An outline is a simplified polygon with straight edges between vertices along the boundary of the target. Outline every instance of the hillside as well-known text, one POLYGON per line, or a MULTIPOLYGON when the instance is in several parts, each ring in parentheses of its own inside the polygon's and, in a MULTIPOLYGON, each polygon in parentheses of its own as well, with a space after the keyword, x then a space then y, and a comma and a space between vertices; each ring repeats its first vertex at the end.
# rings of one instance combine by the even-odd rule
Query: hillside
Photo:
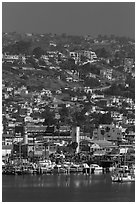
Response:
POLYGON ((4 82, 16 87, 16 86, 20 86, 24 85, 28 87, 28 90, 39 90, 43 88, 48 89, 52 91, 55 91, 65 87, 69 87, 72 88, 75 86, 82 86, 82 84, 77 82, 67 82, 64 80, 56 78, 60 75, 59 74, 56 70, 34 70, 28 70, 14 69, 10 66, 6 65, 3 65, 2 68, 2 78, 4 82))

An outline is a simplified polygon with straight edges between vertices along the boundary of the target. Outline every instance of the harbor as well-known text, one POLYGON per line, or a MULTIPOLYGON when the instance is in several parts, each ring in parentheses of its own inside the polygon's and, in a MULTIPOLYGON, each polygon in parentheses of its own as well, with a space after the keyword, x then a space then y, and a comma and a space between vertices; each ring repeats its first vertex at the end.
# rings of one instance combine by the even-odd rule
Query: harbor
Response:
POLYGON ((108 166, 108 161, 104 161, 104 165, 100 166, 96 163, 91 163, 91 161, 83 162, 85 161, 77 162, 77 163, 69 161, 69 162, 64 160, 57 163, 57 161, 45 160, 35 162, 30 162, 26 160, 19 160, 18 162, 12 161, 8 163, 5 164, 3 161, 2 166, 2 174, 5 175, 26 175, 30 174, 34 175, 36 174, 40 175, 47 174, 63 174, 68 175, 72 173, 76 173, 76 174, 80 173, 86 175, 90 175, 98 172, 103 174, 111 172, 112 176, 111 174, 112 181, 116 181, 116 175, 120 180, 121 182, 122 180, 122 175, 125 179, 125 177, 130 175, 133 179, 129 180, 126 181, 135 181, 135 165, 133 164, 129 166, 127 165, 118 165, 108 166))
POLYGON ((135 24, 135 2, 51 2, 36 2, 2 2, 2 102, 2 167, 2 202, 127 202, 135 202, 135 130, 135 24))
POLYGON ((88 174, 92 174, 97 172, 101 172, 101 173, 105 172, 110 171, 109 168, 104 168, 96 164, 93 164, 89 165, 86 163, 82 163, 76 164, 72 162, 64 162, 61 164, 56 164, 55 162, 51 162, 51 160, 43 160, 45 161, 40 161, 36 163, 29 162, 23 163, 19 163, 15 165, 11 164, 4 164, 3 162, 2 173, 2 174, 9 175, 15 175, 34 174, 67 174, 65 175, 72 173, 82 173, 87 175, 88 174))

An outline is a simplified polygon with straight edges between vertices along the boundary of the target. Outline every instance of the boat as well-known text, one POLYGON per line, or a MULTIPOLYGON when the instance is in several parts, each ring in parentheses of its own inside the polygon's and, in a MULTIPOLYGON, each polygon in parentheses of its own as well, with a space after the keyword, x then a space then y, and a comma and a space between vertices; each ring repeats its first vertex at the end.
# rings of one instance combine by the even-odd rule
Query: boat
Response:
POLYGON ((23 176, 25 174, 30 174, 29 168, 28 167, 30 166, 23 166, 22 168, 22 172, 23 176))
POLYGON ((20 166, 16 166, 15 169, 15 174, 18 175, 22 175, 22 170, 20 166))
POLYGON ((113 175, 111 176, 112 182, 122 182, 122 178, 120 176, 116 175, 113 175))
POLYGON ((91 164, 90 167, 92 169, 94 169, 94 172, 103 171, 103 167, 102 167, 97 164, 91 164))
POLYGON ((128 166, 121 166, 118 168, 116 168, 111 176, 112 181, 115 182, 135 182, 135 173, 134 169, 131 168, 130 170, 128 166))
POLYGON ((15 175, 15 166, 13 165, 7 164, 9 165, 4 166, 6 167, 2 169, 2 174, 11 175, 15 175))
POLYGON ((135 182, 135 176, 130 174, 127 175, 122 177, 122 182, 135 182))
POLYGON ((65 173, 66 169, 61 165, 60 164, 56 164, 53 169, 52 172, 56 174, 57 173, 65 173))
POLYGON ((70 173, 74 173, 78 172, 78 167, 74 166, 76 165, 71 165, 69 169, 70 173))
POLYGON ((53 168, 52 167, 48 167, 46 170, 46 174, 52 174, 53 170, 53 168))
POLYGON ((37 173, 40 174, 45 174, 50 173, 51 174, 53 169, 55 165, 56 164, 51 163, 51 161, 49 160, 42 160, 44 161, 39 161, 37 165, 37 173))
POLYGON ((114 175, 111 175, 112 182, 135 182, 135 167, 133 163, 131 168, 130 169, 128 165, 126 165, 126 148, 125 150, 125 154, 124 165, 119 164, 121 165, 120 166, 115 168, 113 174, 114 175))
POLYGON ((128 174, 119 175, 115 175, 111 176, 112 182, 135 182, 135 176, 131 174, 126 173, 128 174))

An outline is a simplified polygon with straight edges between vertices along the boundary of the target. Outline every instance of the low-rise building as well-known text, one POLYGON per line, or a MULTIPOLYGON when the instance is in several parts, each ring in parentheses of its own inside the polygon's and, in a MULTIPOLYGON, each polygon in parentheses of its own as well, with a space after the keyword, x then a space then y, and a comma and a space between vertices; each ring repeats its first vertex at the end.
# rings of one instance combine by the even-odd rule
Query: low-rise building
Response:
POLYGON ((87 56, 87 60, 88 58, 91 62, 92 61, 97 59, 97 56, 95 52, 91 51, 84 51, 83 54, 86 58, 87 56))
POLYGON ((103 78, 107 78, 108 80, 112 80, 112 77, 113 69, 102 69, 101 71, 100 69, 100 74, 103 78))
POLYGON ((134 62, 133 58, 125 58, 124 63, 124 71, 130 73, 131 73, 134 66, 134 62))
POLYGON ((117 127, 114 125, 102 124, 104 125, 99 125, 98 129, 95 129, 93 132, 93 139, 96 140, 103 140, 112 141, 116 141, 121 140, 123 136, 122 133, 121 129, 117 127))
POLYGON ((3 145, 2 148, 2 157, 9 157, 11 155, 13 147, 12 145, 3 145))
POLYGON ((4 146, 7 145, 5 146, 12 145, 13 141, 13 135, 9 134, 3 134, 2 137, 2 146, 4 146))

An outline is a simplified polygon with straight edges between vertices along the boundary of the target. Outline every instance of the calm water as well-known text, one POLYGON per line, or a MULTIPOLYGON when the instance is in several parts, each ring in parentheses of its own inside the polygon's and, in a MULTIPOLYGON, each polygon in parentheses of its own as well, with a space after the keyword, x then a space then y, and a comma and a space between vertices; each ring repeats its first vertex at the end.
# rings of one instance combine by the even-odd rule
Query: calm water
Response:
POLYGON ((111 183, 111 179, 109 174, 100 174, 96 175, 96 174, 88 176, 84 175, 75 175, 73 174, 69 176, 61 175, 34 175, 16 176, 2 175, 2 201, 5 202, 35 202, 135 202, 135 183, 111 183))

